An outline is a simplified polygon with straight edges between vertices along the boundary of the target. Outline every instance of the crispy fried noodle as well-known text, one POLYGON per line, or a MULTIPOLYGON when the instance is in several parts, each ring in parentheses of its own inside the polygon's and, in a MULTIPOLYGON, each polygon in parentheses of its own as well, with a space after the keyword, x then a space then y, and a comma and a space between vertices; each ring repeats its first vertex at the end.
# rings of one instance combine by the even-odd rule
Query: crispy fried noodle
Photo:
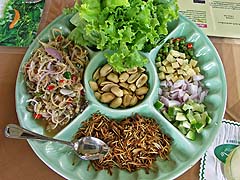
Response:
POLYGON ((53 36, 53 40, 50 40, 46 43, 40 41, 41 46, 34 51, 30 59, 24 67, 24 77, 26 82, 27 90, 31 97, 28 101, 27 109, 32 112, 35 119, 39 119, 46 122, 46 130, 49 131, 61 129, 69 123, 77 114, 82 112, 87 105, 87 101, 85 99, 84 91, 82 83, 84 70, 89 61, 88 55, 88 51, 82 47, 76 45, 63 36, 60 30, 54 28, 52 32, 53 36))
POLYGON ((119 122, 109 119, 105 116, 101 114, 96 113, 88 120, 83 122, 82 126, 75 135, 74 139, 78 139, 85 136, 93 136, 98 138, 102 140, 107 143, 110 148, 109 152, 103 159, 91 161, 91 165, 93 166, 95 170, 101 170, 106 169, 111 175, 113 167, 117 167, 132 172, 142 168, 145 169, 146 173, 149 173, 149 169, 150 170, 154 171, 154 162, 159 158, 164 160, 169 159, 168 155, 169 155, 171 148, 171 138, 168 136, 162 133, 157 122, 153 119, 144 117, 138 114, 132 117, 127 118, 119 122))

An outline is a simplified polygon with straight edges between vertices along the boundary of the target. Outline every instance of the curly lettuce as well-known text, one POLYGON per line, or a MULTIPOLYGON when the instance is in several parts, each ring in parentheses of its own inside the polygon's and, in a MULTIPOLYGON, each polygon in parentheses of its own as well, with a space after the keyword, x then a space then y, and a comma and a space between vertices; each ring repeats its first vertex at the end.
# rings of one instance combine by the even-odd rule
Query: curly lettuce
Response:
POLYGON ((71 18, 71 23, 75 25, 75 29, 69 34, 69 38, 78 44, 91 47, 94 47, 100 50, 107 50, 105 55, 109 63, 116 71, 121 72, 130 68, 143 66, 148 62, 147 58, 140 54, 140 51, 148 51, 155 47, 168 33, 167 24, 173 20, 178 18, 178 9, 177 0, 149 0, 147 1, 139 0, 82 0, 80 4, 76 2, 74 7, 78 12, 71 18))

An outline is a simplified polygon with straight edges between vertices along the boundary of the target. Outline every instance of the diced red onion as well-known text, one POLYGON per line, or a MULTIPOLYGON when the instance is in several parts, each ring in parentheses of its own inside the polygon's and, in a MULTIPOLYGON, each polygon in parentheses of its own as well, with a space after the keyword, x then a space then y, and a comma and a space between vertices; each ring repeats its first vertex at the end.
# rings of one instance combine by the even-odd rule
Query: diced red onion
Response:
POLYGON ((160 84, 161 87, 169 87, 167 85, 167 81, 165 80, 163 81, 161 81, 160 84))
POLYGON ((182 87, 185 83, 185 81, 183 80, 179 80, 177 81, 173 84, 172 88, 175 89, 182 87))
POLYGON ((195 81, 191 82, 189 82, 185 80, 179 80, 174 83, 171 81, 165 81, 167 80, 161 81, 160 85, 159 94, 161 97, 160 96, 160 101, 163 102, 166 107, 172 106, 175 105, 180 105, 190 99, 194 100, 197 102, 203 102, 204 99, 207 94, 207 90, 205 90, 204 91, 203 86, 200 81, 201 79, 205 77, 202 75, 196 75, 194 78, 195 81))
POLYGON ((188 93, 192 95, 197 95, 198 90, 198 86, 191 83, 188 85, 188 93))
POLYGON ((161 95, 160 100, 167 108, 169 104, 169 99, 165 98, 167 97, 162 96, 161 95))
POLYGON ((168 106, 169 107, 178 106, 182 104, 178 101, 176 100, 170 100, 168 106))
POLYGON ((51 65, 52 65, 51 61, 50 61, 47 66, 47 69, 50 70, 51 70, 51 65))
POLYGON ((200 81, 205 78, 204 77, 204 76, 200 74, 198 75, 194 75, 193 77, 193 81, 200 81))
POLYGON ((182 99, 183 99, 183 102, 186 102, 189 98, 189 94, 185 93, 182 99))
POLYGON ((159 87, 158 94, 158 95, 162 95, 162 91, 163 92, 161 87, 160 89, 159 87))

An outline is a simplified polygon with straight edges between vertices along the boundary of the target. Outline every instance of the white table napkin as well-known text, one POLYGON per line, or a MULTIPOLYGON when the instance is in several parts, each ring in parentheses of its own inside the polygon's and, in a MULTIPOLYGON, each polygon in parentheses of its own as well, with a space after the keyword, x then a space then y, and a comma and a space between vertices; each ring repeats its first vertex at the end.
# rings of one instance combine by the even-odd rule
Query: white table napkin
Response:
POLYGON ((224 176, 223 175, 221 165, 221 161, 217 159, 217 158, 214 154, 214 150, 218 145, 225 144, 240 144, 240 123, 232 121, 226 120, 224 119, 221 126, 217 136, 216 137, 212 144, 208 149, 203 156, 201 160, 199 178, 201 180, 225 180, 224 176))

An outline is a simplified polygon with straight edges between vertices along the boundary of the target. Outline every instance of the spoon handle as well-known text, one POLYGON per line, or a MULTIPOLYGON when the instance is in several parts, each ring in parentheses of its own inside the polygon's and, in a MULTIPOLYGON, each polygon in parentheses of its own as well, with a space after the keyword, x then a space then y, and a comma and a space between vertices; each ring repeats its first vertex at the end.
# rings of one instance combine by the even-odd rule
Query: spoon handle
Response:
POLYGON ((21 127, 15 124, 8 124, 5 128, 5 135, 7 138, 22 139, 32 139, 44 141, 49 141, 58 142, 64 144, 65 144, 72 147, 72 143, 70 142, 56 139, 44 136, 31 131, 21 127))

